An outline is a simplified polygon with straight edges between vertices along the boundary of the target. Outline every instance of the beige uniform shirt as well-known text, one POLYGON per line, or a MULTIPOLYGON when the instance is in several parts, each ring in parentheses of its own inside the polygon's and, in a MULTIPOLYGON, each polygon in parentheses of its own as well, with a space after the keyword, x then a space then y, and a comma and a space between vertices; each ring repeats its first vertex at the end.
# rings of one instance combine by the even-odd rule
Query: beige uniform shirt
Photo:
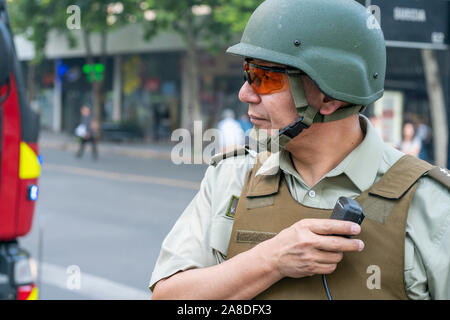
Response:
MULTIPOLYGON (((180 217, 164 241, 150 281, 150 287, 152 291, 156 282, 177 272, 193 268, 202 268, 221 263, 226 257, 233 221, 225 215, 232 196, 240 196, 248 170, 254 165, 255 153, 249 154, 226 159, 207 169, 199 191, 180 217)), ((433 179, 426 177, 419 180, 419 185, 410 206, 406 225, 404 275, 406 292, 411 299, 450 299, 450 194, 448 190, 433 179)), ((288 152, 284 151, 271 155, 256 174, 275 174, 282 169, 292 197, 303 205, 324 209, 332 209, 340 196, 354 198, 378 181, 381 177, 403 154, 383 142, 367 118, 361 116, 361 122, 366 132, 363 142, 355 149, 338 165, 313 186, 308 186, 294 168, 288 152)))

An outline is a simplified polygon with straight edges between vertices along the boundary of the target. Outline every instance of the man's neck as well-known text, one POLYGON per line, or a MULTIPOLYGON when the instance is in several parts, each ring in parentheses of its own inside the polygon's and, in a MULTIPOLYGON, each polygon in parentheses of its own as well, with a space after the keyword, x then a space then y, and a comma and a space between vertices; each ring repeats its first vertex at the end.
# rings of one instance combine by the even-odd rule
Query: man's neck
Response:
POLYGON ((364 135, 360 126, 358 114, 342 120, 324 123, 316 124, 305 130, 287 145, 286 150, 290 152, 294 167, 308 186, 312 187, 325 175, 334 168, 363 141, 364 135))

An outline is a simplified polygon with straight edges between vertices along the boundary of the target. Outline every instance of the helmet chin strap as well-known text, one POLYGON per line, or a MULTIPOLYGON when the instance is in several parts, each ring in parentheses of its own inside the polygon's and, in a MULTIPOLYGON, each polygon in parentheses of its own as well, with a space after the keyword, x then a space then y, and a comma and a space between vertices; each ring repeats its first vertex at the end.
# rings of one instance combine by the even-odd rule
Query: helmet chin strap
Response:
POLYGON ((363 111, 366 107, 353 105, 337 109, 336 111, 329 115, 324 115, 320 114, 318 109, 312 106, 308 103, 301 78, 297 75, 288 75, 289 81, 294 102, 299 115, 297 121, 280 130, 277 136, 268 137, 266 145, 268 150, 272 152, 277 152, 285 148, 287 144, 304 130, 310 127, 314 123, 318 123, 329 122, 343 119, 363 111))

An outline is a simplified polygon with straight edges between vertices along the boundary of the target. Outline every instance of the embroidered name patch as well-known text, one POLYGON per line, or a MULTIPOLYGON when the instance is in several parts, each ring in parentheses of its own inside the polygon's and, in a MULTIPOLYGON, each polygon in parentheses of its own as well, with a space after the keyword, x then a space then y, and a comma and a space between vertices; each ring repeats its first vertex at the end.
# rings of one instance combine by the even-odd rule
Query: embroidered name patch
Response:
POLYGON ((272 238, 277 235, 277 233, 269 232, 254 231, 242 230, 237 230, 236 238, 236 242, 239 243, 259 243, 267 240, 272 238))
POLYGON ((238 205, 239 197, 233 195, 230 200, 227 210, 225 215, 230 218, 234 219, 236 211, 237 205, 238 205))

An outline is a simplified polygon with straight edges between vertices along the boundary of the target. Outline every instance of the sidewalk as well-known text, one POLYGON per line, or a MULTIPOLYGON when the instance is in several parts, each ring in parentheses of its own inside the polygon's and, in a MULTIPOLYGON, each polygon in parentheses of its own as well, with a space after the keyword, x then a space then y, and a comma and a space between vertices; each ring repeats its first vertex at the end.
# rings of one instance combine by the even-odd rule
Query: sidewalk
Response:
MULTIPOLYGON (((98 150, 100 155, 105 154, 116 155, 120 155, 139 158, 171 160, 171 151, 176 142, 168 142, 159 144, 155 143, 123 142, 118 142, 100 141, 98 144, 98 150)), ((55 132, 41 130, 39 138, 39 147, 42 148, 54 149, 70 151, 75 153, 79 148, 79 143, 77 138, 64 133, 53 133, 55 132)), ((91 146, 88 144, 86 147, 88 151, 91 146)))

